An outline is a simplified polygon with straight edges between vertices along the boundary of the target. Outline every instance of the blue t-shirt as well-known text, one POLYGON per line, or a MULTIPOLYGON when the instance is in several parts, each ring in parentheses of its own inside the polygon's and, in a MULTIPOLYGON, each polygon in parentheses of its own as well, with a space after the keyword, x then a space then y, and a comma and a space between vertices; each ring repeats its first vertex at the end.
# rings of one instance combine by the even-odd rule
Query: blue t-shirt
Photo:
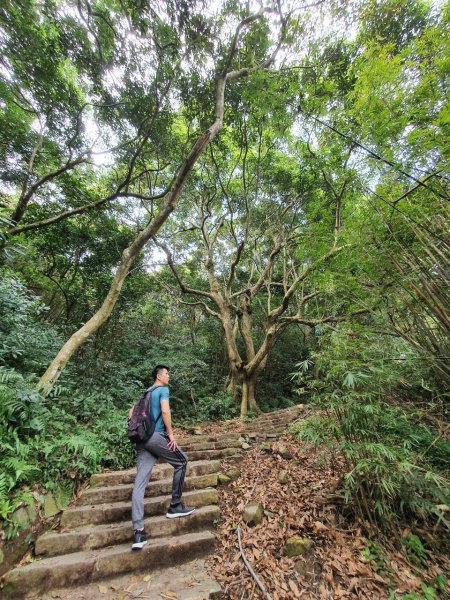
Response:
MULTIPOLYGON (((166 432, 166 428, 162 418, 160 402, 162 400, 169 400, 169 390, 168 386, 156 386, 153 390, 151 394, 151 406, 150 408, 153 419, 156 420, 155 431, 164 433, 166 432)), ((153 387, 152 385, 147 391, 151 390, 153 387)))

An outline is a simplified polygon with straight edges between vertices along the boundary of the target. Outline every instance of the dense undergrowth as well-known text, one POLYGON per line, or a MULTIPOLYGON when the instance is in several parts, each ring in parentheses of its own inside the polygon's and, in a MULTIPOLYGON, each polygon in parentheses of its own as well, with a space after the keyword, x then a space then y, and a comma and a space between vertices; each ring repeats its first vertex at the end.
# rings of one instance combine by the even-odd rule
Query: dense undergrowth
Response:
MULTIPOLYGON (((125 418, 129 407, 149 381, 149 369, 161 354, 167 359, 171 359, 169 348, 161 350, 161 343, 137 365, 136 355, 131 357, 134 361, 134 368, 122 357, 107 362, 108 368, 100 373, 90 362, 92 352, 79 359, 78 365, 68 368, 58 384, 45 396, 37 390, 38 377, 54 354, 61 342, 61 336, 57 328, 45 321, 46 308, 40 299, 29 292, 25 286, 11 271, 5 270, 0 281, 0 331, 1 335, 0 360, 0 514, 4 536, 8 539, 17 533, 18 526, 12 518, 15 510, 24 503, 34 502, 39 491, 61 488, 70 496, 85 479, 102 468, 118 469, 130 467, 135 461, 134 448, 125 437, 125 418)), ((206 369, 206 364, 200 359, 183 364, 183 356, 179 353, 177 359, 178 374, 174 376, 175 381, 173 401, 174 411, 185 422, 227 418, 237 415, 238 408, 224 392, 203 392, 197 384, 195 396, 193 392, 197 376, 206 369)))
MULTIPOLYGON (((11 272, 5 271, 0 284, 0 301, 2 345, 0 351, 0 515, 5 538, 13 536, 18 529, 11 517, 18 506, 32 499, 40 489, 64 488, 69 495, 92 473, 103 468, 127 468, 134 463, 134 450, 124 435, 126 410, 147 383, 150 366, 161 357, 174 366, 172 384, 173 409, 179 423, 236 417, 239 408, 223 390, 224 379, 208 358, 208 345, 197 347, 197 354, 183 341, 178 345, 169 337, 150 338, 145 346, 132 346, 131 335, 98 365, 93 358, 99 350, 88 347, 65 372, 58 385, 45 397, 35 389, 38 377, 61 342, 60 331, 45 319, 46 308, 11 272)), ((307 359, 299 363, 292 379, 261 381, 260 403, 266 411, 300 400, 310 403, 312 416, 294 426, 294 431, 304 440, 316 446, 327 446, 331 466, 337 452, 344 459, 346 467, 337 494, 341 494, 344 514, 361 516, 375 544, 379 531, 393 533, 400 544, 403 524, 408 523, 412 535, 406 542, 426 552, 432 546, 448 551, 448 528, 450 444, 443 424, 446 418, 445 399, 429 365, 398 340, 380 342, 365 329, 355 330, 355 325, 316 336, 315 348, 303 349, 307 359)), ((280 364, 289 364, 284 350, 280 364)), ((141 344, 146 337, 134 336, 141 344)))
POLYGON ((299 438, 316 447, 327 447, 331 463, 337 454, 344 459, 345 469, 337 491, 342 497, 345 513, 358 515, 365 521, 368 535, 376 535, 380 530, 394 539, 401 539, 401 532, 406 525, 411 529, 413 538, 420 545, 440 547, 444 551, 449 551, 450 459, 450 442, 445 424, 446 420, 445 396, 440 395, 438 385, 426 363, 405 347, 401 349, 393 343, 379 343, 363 329, 350 335, 344 330, 330 334, 321 351, 311 353, 311 358, 299 364, 295 377, 302 391, 309 390, 311 403, 317 407, 317 412, 305 421, 295 424, 292 428, 299 438), (320 368, 320 378, 314 377, 314 364, 320 368))

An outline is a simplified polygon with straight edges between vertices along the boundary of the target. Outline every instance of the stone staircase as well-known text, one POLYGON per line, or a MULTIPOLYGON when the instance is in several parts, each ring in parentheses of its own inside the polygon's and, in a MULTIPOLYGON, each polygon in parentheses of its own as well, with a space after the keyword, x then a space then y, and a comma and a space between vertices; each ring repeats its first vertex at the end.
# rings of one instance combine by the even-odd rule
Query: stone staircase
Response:
MULTIPOLYGON (((179 439, 180 446, 187 452, 189 459, 183 497, 186 503, 198 509, 188 517, 180 519, 166 519, 165 515, 170 499, 173 469, 169 464, 157 464, 153 470, 151 481, 147 487, 145 501, 145 528, 149 536, 149 543, 139 552, 131 552, 131 493, 136 469, 96 474, 91 477, 89 487, 82 492, 75 505, 68 508, 61 515, 60 530, 47 532, 36 540, 34 561, 10 571, 4 577, 2 595, 6 598, 45 598, 50 591, 109 579, 123 574, 154 570, 163 567, 171 567, 208 555, 214 548, 213 522, 220 517, 216 487, 222 459, 237 461, 242 457, 242 446, 247 447, 244 441, 252 442, 277 436, 284 431, 287 424, 301 414, 303 406, 299 405, 273 413, 265 413, 245 425, 244 430, 214 435, 196 435, 179 439)), ((215 582, 210 582, 207 594, 204 590, 195 595, 195 589, 190 589, 187 597, 193 600, 203 600, 221 589, 215 582)), ((154 598, 162 598, 159 592, 154 598)))

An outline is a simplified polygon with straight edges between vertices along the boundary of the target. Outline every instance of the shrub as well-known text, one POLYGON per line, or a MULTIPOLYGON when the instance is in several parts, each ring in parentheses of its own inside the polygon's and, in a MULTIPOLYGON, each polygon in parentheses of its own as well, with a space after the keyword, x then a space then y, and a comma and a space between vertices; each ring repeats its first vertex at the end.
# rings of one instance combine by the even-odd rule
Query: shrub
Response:
MULTIPOLYGON (((409 388, 420 385, 416 378, 424 373, 424 368, 413 370, 410 363, 416 358, 410 353, 409 360, 399 360, 393 367, 386 359, 386 349, 379 344, 367 347, 367 340, 360 341, 353 339, 346 345, 346 336, 341 333, 318 355, 312 355, 312 359, 299 363, 296 378, 298 384, 311 390, 311 401, 324 410, 319 415, 295 426, 294 430, 300 438, 316 446, 327 444, 332 454, 339 453, 345 461, 345 470, 341 482, 341 489, 347 502, 370 523, 387 530, 399 523, 402 516, 419 520, 430 519, 436 524, 450 529, 450 524, 440 506, 449 504, 450 488, 448 469, 450 462, 450 444, 404 404, 402 408, 385 401, 386 392, 394 398, 397 388, 404 389, 405 375, 409 374, 409 388), (319 360, 323 376, 319 381, 308 378, 314 360, 319 360)), ((390 352, 399 351, 391 345, 390 352)))
POLYGON ((195 420, 199 421, 212 420, 222 420, 234 418, 239 415, 239 408, 230 395, 223 391, 217 393, 213 396, 206 396, 201 398, 198 402, 195 420))

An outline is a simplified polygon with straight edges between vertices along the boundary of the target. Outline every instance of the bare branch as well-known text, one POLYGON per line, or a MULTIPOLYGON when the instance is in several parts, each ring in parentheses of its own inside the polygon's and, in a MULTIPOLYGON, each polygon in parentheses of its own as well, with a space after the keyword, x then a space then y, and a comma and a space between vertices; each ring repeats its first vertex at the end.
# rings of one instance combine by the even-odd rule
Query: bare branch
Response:
POLYGON ((172 254, 170 250, 166 244, 156 239, 154 235, 153 240, 157 246, 163 250, 166 255, 167 259, 167 263, 173 274, 182 292, 182 293, 196 295, 200 296, 205 297, 213 301, 215 300, 214 294, 210 292, 189 287, 182 280, 174 263, 172 254))
POLYGON ((80 164, 87 162, 87 158, 85 156, 81 156, 74 160, 66 162, 66 164, 58 169, 47 174, 35 182, 21 197, 15 209, 10 218, 16 225, 20 221, 31 198, 36 191, 46 183, 54 179, 60 175, 71 170, 80 164))
POLYGON ((224 67, 221 74, 221 77, 226 77, 232 61, 236 52, 241 32, 244 27, 261 18, 268 9, 263 9, 258 13, 254 14, 247 17, 240 22, 236 29, 227 59, 226 59, 224 67))
POLYGON ((230 296, 231 289, 234 279, 236 271, 236 268, 240 261, 241 256, 245 245, 243 240, 239 245, 237 249, 235 257, 231 264, 230 272, 227 283, 226 287, 227 291, 227 295, 230 296))
POLYGON ((214 317, 220 320, 220 314, 214 311, 204 302, 199 301, 195 302, 190 302, 180 299, 180 303, 190 306, 201 306, 205 311, 205 312, 214 317))

